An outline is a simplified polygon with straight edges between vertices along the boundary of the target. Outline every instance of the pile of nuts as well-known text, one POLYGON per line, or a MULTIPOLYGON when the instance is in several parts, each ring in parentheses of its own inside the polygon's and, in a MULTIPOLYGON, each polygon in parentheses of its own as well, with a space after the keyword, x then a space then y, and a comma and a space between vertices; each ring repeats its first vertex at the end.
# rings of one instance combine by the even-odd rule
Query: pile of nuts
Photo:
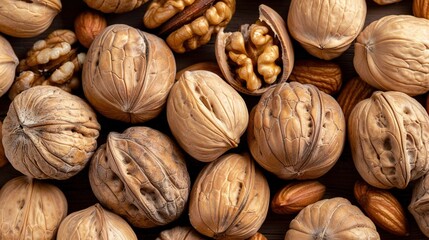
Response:
MULTIPOLYGON (((267 4, 259 5, 259 18, 232 32, 225 31, 245 2, 232 0, 97 0, 83 0, 89 8, 75 16, 74 29, 55 29, 49 33, 45 32, 62 10, 61 0, 29 1, 6 0, 0 8, 0 33, 8 36, 0 38, 0 95, 7 99, 8 110, 0 126, 0 173, 9 176, 7 164, 21 175, 5 182, 0 189, 0 239, 139 239, 139 229, 157 229, 157 239, 266 239, 270 233, 262 227, 272 214, 288 216, 281 239, 379 239, 385 236, 408 237, 414 224, 421 230, 414 235, 429 237, 429 40, 429 0, 413 0, 413 15, 386 15, 365 25, 369 1, 291 0, 287 15, 282 16, 267 4), (353 158, 353 169, 359 177, 344 195, 326 183, 324 177, 336 178, 340 170, 330 171, 344 161, 341 156, 353 158), (80 205, 64 195, 62 183, 75 177, 86 179, 96 201, 80 205), (212 49, 214 63, 203 62, 178 70, 178 63, 188 54, 204 47, 212 49), (122 23, 110 24, 106 16, 141 11, 141 27, 135 27, 122 23), (25 58, 19 59, 9 41, 10 37, 37 38, 25 58), (344 80, 341 64, 335 61, 347 51, 352 52, 356 77, 344 80), (413 191, 409 199, 397 199, 398 194, 390 189, 413 191), (82 207, 76 211, 67 212, 70 205, 82 207), (308 52, 308 57, 301 59, 298 53, 308 52)), ((396 5, 399 0, 373 0, 378 5, 396 5)))

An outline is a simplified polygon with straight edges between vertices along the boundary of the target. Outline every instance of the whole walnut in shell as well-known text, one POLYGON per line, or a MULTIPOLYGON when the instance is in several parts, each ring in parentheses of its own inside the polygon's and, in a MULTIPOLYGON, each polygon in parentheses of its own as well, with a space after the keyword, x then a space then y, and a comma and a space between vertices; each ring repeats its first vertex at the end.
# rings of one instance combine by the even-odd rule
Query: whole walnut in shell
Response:
POLYGON ((411 214, 412 214, 420 229, 426 237, 429 237, 429 174, 425 174, 423 177, 418 180, 413 189, 411 201, 408 207, 411 214))
POLYGON ((258 103, 251 112, 248 130, 248 142, 250 150, 254 158, 262 167, 283 179, 313 179, 321 176, 331 169, 338 159, 342 151, 345 140, 345 120, 341 108, 334 98, 318 89, 313 85, 301 84, 297 82, 282 83, 267 90, 262 96, 258 103))
POLYGON ((24 38, 35 37, 43 32, 51 25, 53 20, 62 8, 61 0, 47 0, 39 1, 29 0, 25 1, 7 0, 3 0, 1 4, 0 13, 0 31, 11 36, 24 38))
POLYGON ((57 87, 47 86, 36 86, 25 91, 15 97, 10 106, 3 124, 2 132, 3 136, 2 140, 6 156, 15 169, 28 176, 41 179, 67 179, 76 174, 83 169, 97 147, 97 139, 99 135, 100 126, 97 120, 96 115, 89 105, 80 98, 64 91, 57 87))
POLYGON ((375 240, 381 239, 373 222, 356 206, 352 205, 347 199, 339 197, 321 200, 302 209, 296 217, 290 222, 289 229, 286 233, 285 240, 308 239, 324 239, 328 240, 335 239, 375 240))
POLYGON ((105 209, 98 203, 85 209, 71 213, 62 221, 59 227, 56 240, 67 240, 71 239, 80 240, 94 239, 113 240, 137 240, 137 237, 130 225, 123 219, 119 216, 105 209))
POLYGON ((166 102, 168 94, 174 82, 176 70, 175 60, 172 52, 162 39, 156 36, 122 24, 116 24, 105 28, 103 32, 98 35, 89 48, 82 72, 82 83, 85 96, 95 109, 103 115, 109 118, 134 123, 147 121, 157 116, 163 108, 166 102))
POLYGON ((190 221, 194 228, 201 233, 209 237, 216 239, 246 239, 251 237, 258 231, 265 219, 268 212, 270 196, 268 183, 261 171, 255 165, 254 161, 250 158, 249 154, 227 154, 208 164, 199 174, 193 185, 190 198, 189 209, 189 215, 190 221))
POLYGON ((429 117, 424 107, 415 99, 403 93, 392 91, 387 92, 375 91, 370 98, 360 102, 353 108, 348 121, 348 135, 354 163, 359 173, 366 182, 376 187, 385 189, 394 187, 402 189, 406 188, 410 181, 417 179, 426 173, 429 169, 429 117))
POLYGON ((412 96, 426 93, 429 89, 429 68, 425 67, 429 64, 429 51, 426 49, 429 44, 429 20, 408 15, 389 15, 371 23, 361 32, 356 41, 353 61, 355 69, 361 78, 370 85, 381 90, 385 90, 400 91, 412 96))
POLYGON ((242 97, 229 85, 225 82, 217 75, 209 71, 201 70, 185 72, 174 85, 169 96, 167 106, 167 120, 172 133, 180 145, 186 152, 199 161, 208 162, 213 161, 228 150, 237 147, 239 143, 241 135, 245 132, 248 122, 248 114, 247 107, 242 97))
POLYGON ((67 216, 67 201, 60 189, 53 185, 46 183, 24 176, 20 176, 8 181, 0 190, 0 239, 15 240, 27 239, 32 240, 49 240, 54 239, 61 221, 67 216))
POLYGON ((292 37, 296 40, 312 55, 322 59, 329 60, 338 57, 349 48, 351 44, 361 31, 364 26, 367 11, 366 0, 322 0, 318 1, 310 0, 292 0, 289 9, 287 20, 289 30, 292 37))
POLYGON ((85 3, 90 7, 105 13, 123 13, 131 11, 139 7, 143 4, 147 2, 149 0, 84 0, 85 3))
POLYGON ((172 140, 159 131, 146 127, 132 127, 121 133, 109 132, 106 144, 101 145, 94 155, 90 165, 89 176, 91 187, 95 195, 103 205, 126 219, 134 226, 146 228, 165 225, 177 219, 183 212, 188 199, 190 188, 190 179, 182 153, 172 140))
POLYGON ((0 85, 0 96, 4 95, 9 89, 14 81, 15 77, 15 71, 18 64, 18 59, 11 45, 8 41, 8 40, 1 36, 0 37, 0 74, 1 78, 0 85))

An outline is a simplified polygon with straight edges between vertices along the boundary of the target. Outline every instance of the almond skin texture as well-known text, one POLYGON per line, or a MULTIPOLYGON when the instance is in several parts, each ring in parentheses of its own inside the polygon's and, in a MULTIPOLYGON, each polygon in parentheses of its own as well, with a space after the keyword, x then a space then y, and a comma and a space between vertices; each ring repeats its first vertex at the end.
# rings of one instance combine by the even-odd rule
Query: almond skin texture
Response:
POLYGON ((429 1, 427 0, 413 0, 412 10, 414 16, 429 19, 429 1))

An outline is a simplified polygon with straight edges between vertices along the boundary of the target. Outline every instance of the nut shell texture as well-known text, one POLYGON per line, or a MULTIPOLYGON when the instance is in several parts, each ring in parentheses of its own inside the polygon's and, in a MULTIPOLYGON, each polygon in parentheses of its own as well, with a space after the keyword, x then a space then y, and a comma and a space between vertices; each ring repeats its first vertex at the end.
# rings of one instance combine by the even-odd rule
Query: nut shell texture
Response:
POLYGON ((9 89, 11 86, 14 80, 15 76, 15 71, 18 64, 18 59, 12 47, 8 41, 4 37, 0 36, 0 74, 1 78, 0 85, 0 96, 4 95, 9 89))
POLYGON ((408 207, 408 211, 409 210, 413 216, 419 227, 425 236, 429 237, 429 213, 428 209, 429 205, 429 175, 427 174, 418 180, 413 189, 411 201, 408 207))
POLYGON ((76 174, 83 169, 96 149, 100 126, 93 110, 83 100, 56 87, 48 86, 37 86, 23 92, 15 97, 10 106, 2 127, 3 139, 3 144, 6 156, 15 169, 28 176, 41 179, 66 179, 76 174))
POLYGON ((91 45, 88 51, 82 74, 83 89, 86 97, 96 110, 106 117, 131 123, 144 122, 157 116, 164 107, 169 92, 174 82, 176 67, 174 57, 171 51, 162 39, 156 36, 126 25, 116 24, 105 28, 103 32, 98 35, 91 45))
POLYGON ((144 3, 148 1, 146 0, 84 0, 85 3, 90 7, 105 13, 123 13, 131 11, 139 7, 144 3))
POLYGON ((161 232, 160 235, 156 240, 204 240, 205 238, 194 229, 192 227, 186 226, 178 226, 171 229, 168 229, 161 232))

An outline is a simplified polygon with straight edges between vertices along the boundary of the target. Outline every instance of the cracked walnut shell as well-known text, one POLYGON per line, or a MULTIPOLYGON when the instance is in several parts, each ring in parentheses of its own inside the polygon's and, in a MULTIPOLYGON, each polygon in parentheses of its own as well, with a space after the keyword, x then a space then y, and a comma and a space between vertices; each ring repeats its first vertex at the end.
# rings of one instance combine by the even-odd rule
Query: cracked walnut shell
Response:
POLYGON ((387 92, 375 91, 370 98, 360 102, 353 108, 348 121, 348 135, 354 163, 359 173, 366 182, 375 187, 386 189, 394 187, 402 189, 406 188, 410 181, 417 179, 424 175, 429 169, 429 117, 424 107, 415 99, 403 93, 392 91, 387 92))
POLYGON ((414 186, 410 203, 408 209, 413 216, 423 234, 427 237, 429 237, 429 179, 429 174, 425 174, 423 177, 418 180, 414 186))
POLYGON ((36 86, 21 93, 11 103, 3 124, 2 132, 3 136, 2 140, 6 156, 14 168, 28 176, 40 179, 67 179, 76 174, 83 169, 97 147, 97 139, 99 135, 100 126, 93 110, 83 100, 56 87, 50 86, 36 86))
POLYGON ((91 162, 89 172, 90 185, 97 199, 106 207, 125 218, 135 227, 147 228, 165 225, 177 219, 183 211, 187 202, 190 189, 190 179, 183 155, 173 141, 161 132, 147 127, 132 127, 121 133, 109 132, 106 144, 102 145, 95 153, 91 162))
POLYGON ((122 13, 129 12, 139 7, 143 4, 147 2, 149 0, 84 0, 85 3, 90 7, 105 13, 122 13))

